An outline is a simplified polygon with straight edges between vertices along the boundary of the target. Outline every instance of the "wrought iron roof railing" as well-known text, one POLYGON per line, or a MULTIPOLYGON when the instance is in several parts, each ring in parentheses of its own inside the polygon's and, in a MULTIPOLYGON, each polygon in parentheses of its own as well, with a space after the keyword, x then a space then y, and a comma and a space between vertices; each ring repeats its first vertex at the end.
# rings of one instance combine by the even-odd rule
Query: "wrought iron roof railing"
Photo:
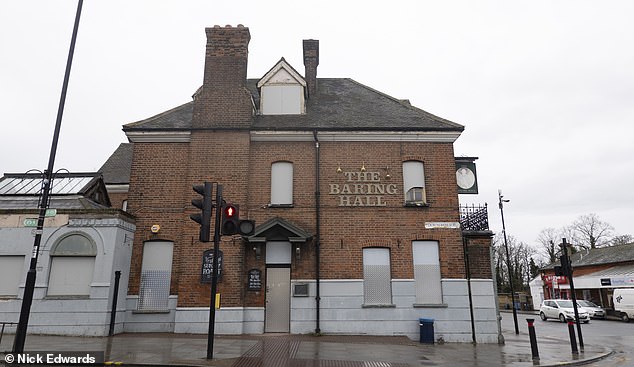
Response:
POLYGON ((460 205, 460 223, 462 231, 484 231, 489 230, 488 219, 488 214, 487 205, 486 203, 483 205, 460 205))

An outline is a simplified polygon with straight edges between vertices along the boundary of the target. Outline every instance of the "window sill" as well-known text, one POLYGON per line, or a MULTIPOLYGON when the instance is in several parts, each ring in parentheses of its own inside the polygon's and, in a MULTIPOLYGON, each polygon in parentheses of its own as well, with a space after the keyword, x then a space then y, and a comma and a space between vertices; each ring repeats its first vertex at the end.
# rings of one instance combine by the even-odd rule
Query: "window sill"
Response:
POLYGON ((294 204, 268 204, 267 207, 270 208, 293 208, 294 206, 294 204))
POLYGON ((364 304, 363 303, 362 308, 396 308, 396 305, 394 304, 364 304))
POLYGON ((168 314, 172 311, 168 310, 132 310, 132 314, 168 314))
POLYGON ((413 307, 416 308, 448 308, 448 305, 446 304, 413 304, 413 307))
POLYGON ((45 295, 44 300, 81 300, 90 299, 90 295, 53 295, 51 296, 46 296, 45 295))
POLYGON ((407 203, 404 203, 404 207, 429 207, 429 204, 427 203, 409 202, 405 202, 407 203))

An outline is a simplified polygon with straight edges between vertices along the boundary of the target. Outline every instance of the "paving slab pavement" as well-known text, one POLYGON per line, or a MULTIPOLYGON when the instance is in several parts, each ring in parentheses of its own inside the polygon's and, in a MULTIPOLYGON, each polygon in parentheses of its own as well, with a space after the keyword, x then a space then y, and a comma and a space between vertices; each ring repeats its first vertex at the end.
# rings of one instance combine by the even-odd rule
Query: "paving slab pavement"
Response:
MULTIPOLYGON (((565 341, 543 338, 539 342, 540 361, 533 361, 528 334, 524 332, 517 335, 510 331, 505 331, 505 345, 491 344, 451 343, 439 344, 422 344, 402 336, 360 336, 326 335, 320 336, 281 334, 218 336, 214 339, 214 360, 207 360, 207 335, 140 333, 119 334, 113 337, 82 337, 27 335, 25 351, 104 351, 106 361, 125 366, 173 366, 266 367, 270 366, 315 367, 396 367, 423 366, 554 366, 586 364, 609 356, 611 351, 606 348, 586 345, 584 352, 574 356, 570 351, 570 345, 565 341)), ((0 363, 11 365, 3 361, 6 354, 12 347, 13 335, 5 335, 0 345, 0 363)))

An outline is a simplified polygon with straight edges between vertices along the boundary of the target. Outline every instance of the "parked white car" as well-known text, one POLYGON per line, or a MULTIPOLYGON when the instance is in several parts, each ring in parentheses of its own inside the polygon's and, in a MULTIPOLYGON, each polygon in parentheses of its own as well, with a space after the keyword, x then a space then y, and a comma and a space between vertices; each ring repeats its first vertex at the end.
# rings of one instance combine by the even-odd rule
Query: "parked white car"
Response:
POLYGON ((590 318, 594 319, 595 318, 601 318, 601 319, 605 318, 606 314, 605 310, 591 301, 583 300, 579 300, 576 302, 588 312, 590 318))
MULTIPOLYGON (((575 319, 573 304, 571 300, 553 299, 555 300, 544 300, 540 308, 540 318, 544 321, 550 318, 557 319, 562 322, 570 321, 574 321, 575 319)), ((591 320, 588 313, 582 306, 578 306, 579 321, 587 323, 591 320)))

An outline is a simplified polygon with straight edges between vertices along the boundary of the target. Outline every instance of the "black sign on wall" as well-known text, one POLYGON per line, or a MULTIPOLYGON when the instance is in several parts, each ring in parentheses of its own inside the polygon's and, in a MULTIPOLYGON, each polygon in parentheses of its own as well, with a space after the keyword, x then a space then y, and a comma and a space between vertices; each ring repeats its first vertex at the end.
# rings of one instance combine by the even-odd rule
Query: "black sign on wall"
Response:
POLYGON ((600 281, 602 286, 611 286, 611 278, 601 278, 600 281))
MULTIPOLYGON (((213 263, 214 251, 215 250, 212 249, 204 251, 202 260, 201 277, 201 283, 212 283, 212 275, 213 263)), ((218 266, 218 281, 220 281, 222 274, 223 252, 219 249, 218 266)))
POLYGON ((478 194, 478 188, 477 179, 476 166, 474 161, 478 159, 477 157, 455 157, 456 169, 456 179, 458 191, 459 194, 478 194))
POLYGON ((251 269, 248 273, 248 283, 247 290, 252 290, 254 291, 261 290, 262 286, 262 282, 261 277, 262 273, 260 270, 256 269, 251 269))

